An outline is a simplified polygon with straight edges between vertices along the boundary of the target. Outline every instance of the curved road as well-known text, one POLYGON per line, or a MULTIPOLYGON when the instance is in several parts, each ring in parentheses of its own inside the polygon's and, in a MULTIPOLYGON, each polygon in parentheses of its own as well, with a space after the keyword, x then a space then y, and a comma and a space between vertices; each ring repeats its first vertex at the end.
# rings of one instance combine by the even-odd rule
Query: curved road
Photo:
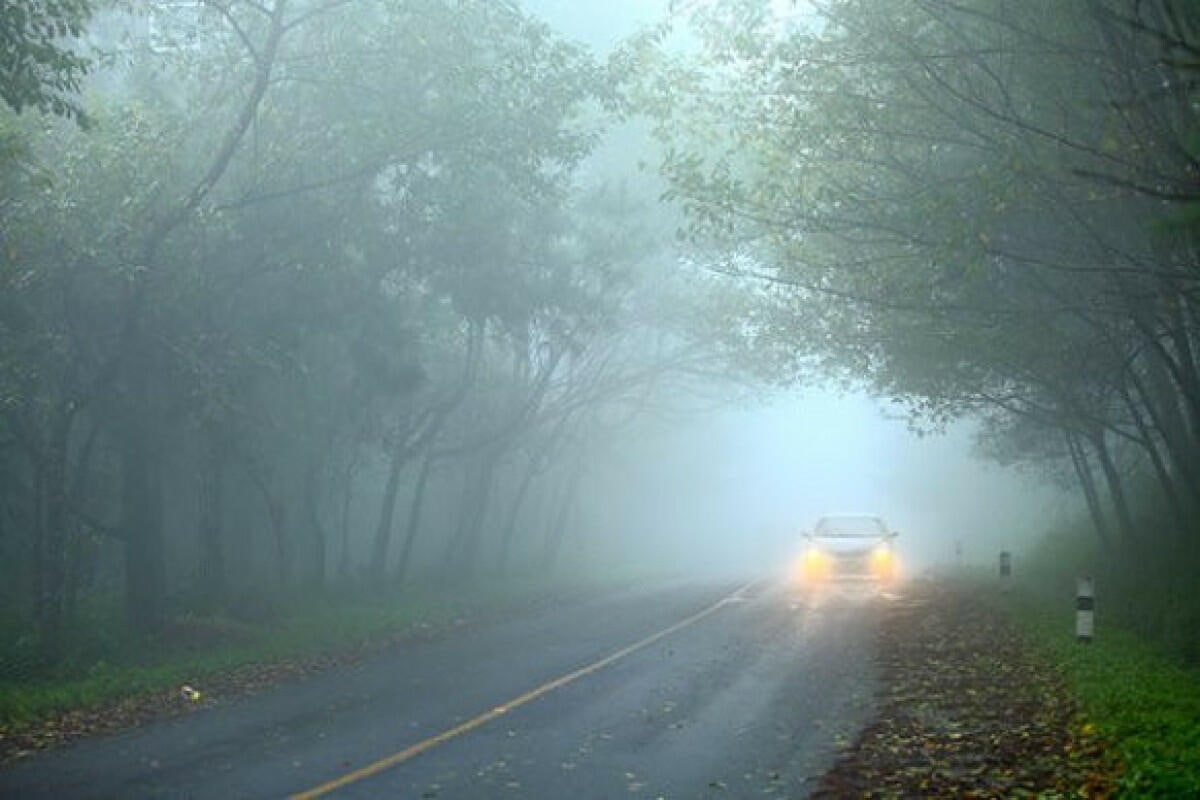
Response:
POLYGON ((580 601, 434 642, 408 645, 374 659, 224 706, 36 757, 0 771, 0 797, 235 798, 239 797, 436 798, 724 798, 758 796, 803 797, 835 757, 838 744, 853 737, 871 715, 874 690, 872 647, 879 598, 847 590, 805 604, 775 583, 761 581, 749 585, 698 583, 626 590, 580 601))

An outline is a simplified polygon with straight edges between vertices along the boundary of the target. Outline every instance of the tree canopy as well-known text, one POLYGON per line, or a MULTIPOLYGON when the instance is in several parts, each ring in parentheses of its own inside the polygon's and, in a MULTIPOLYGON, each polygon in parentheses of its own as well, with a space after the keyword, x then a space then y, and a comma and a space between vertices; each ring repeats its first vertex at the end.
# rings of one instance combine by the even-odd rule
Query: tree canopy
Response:
POLYGON ((17 113, 27 108, 86 121, 76 95, 91 63, 71 45, 82 36, 93 12, 93 4, 88 0, 25 0, 24 2, 6 3, 0 10, 0 99, 17 113))
POLYGON ((644 86, 643 103, 659 116, 672 192, 688 207, 694 241, 717 249, 716 269, 765 282, 750 318, 738 317, 727 333, 768 378, 787 381, 818 373, 856 383, 907 405, 915 425, 936 427, 962 416, 984 417, 988 439, 1027 437, 1031 427, 1053 444, 1024 448, 988 446, 1022 460, 1069 464, 1093 499, 1092 465, 1103 474, 1121 536, 1136 536, 1126 503, 1122 462, 1139 462, 1155 474, 1168 503, 1180 517, 1195 510, 1200 429, 1195 351, 1197 161, 1197 10, 1189 3, 1083 0, 1037 6, 1003 0, 874 2, 839 0, 814 4, 815 16, 770 14, 759 3, 733 1, 708 4, 693 13, 702 42, 699 66, 663 53, 656 73, 669 79, 644 86))

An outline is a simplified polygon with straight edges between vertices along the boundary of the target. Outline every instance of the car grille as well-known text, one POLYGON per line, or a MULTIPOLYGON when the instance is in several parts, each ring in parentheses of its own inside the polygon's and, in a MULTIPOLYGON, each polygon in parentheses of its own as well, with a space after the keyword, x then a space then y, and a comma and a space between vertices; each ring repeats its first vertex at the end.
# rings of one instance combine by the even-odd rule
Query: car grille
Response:
POLYGON ((869 578, 873 576, 870 567, 869 554, 861 553, 837 554, 833 559, 833 577, 843 577, 852 578, 856 577, 869 578))

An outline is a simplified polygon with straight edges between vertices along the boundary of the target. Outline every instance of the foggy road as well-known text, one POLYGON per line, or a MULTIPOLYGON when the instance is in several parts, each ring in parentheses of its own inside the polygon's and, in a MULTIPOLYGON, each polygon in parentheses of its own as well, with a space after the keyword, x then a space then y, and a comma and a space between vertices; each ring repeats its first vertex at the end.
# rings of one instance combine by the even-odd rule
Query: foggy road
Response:
POLYGON ((245 700, 32 759, 0 772, 0 795, 7 797, 275 797, 311 792, 308 796, 462 798, 523 797, 719 797, 761 795, 802 796, 831 762, 839 742, 852 737, 870 715, 873 692, 872 632, 880 599, 849 592, 805 604, 775 582, 682 584, 610 593, 433 642, 410 645, 368 661, 245 700))

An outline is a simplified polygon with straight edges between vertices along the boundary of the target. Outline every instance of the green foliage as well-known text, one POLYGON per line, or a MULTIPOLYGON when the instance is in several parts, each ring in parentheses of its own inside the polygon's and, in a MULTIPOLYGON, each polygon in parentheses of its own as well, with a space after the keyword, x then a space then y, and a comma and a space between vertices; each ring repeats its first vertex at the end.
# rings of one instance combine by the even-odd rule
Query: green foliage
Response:
MULTIPOLYGON (((644 106, 659 119, 672 195, 686 204, 695 240, 723 250, 721 268, 778 285, 759 305, 783 336, 761 336, 758 326, 743 330, 755 343, 765 373, 787 379, 778 369, 799 361, 907 403, 916 416, 936 424, 990 405, 1043 418, 1103 416, 1112 403, 1102 388, 1123 362, 1120 292, 1156 292, 1144 260, 1132 255, 1147 247, 1158 204, 1131 188, 1178 155, 1178 148, 1144 148, 1158 119, 1148 96, 1118 126, 1111 113, 1113 86, 1142 59, 1152 60, 1154 43, 1110 22, 1127 9, 1077 2, 1039 5, 989 0, 942 6, 922 2, 845 0, 821 5, 816 20, 787 25, 770 17, 759 3, 725 0, 697 13, 709 82, 697 85, 670 64, 652 75, 669 77, 662 89, 650 82, 644 106), (1128 51, 1098 66, 1090 56, 1107 36, 1122 36, 1128 51), (1096 143, 1099 130, 1108 130, 1120 159, 1096 143), (1114 228, 1130 250, 1105 248, 1114 228)), ((1189 136, 1195 125, 1186 121, 1154 136, 1177 141, 1189 136)))
POLYGON ((83 614, 94 634, 84 635, 83 625, 68 638, 71 649, 56 666, 42 663, 39 652, 18 638, 6 635, 0 657, 0 725, 28 722, 58 712, 90 708, 144 692, 176 690, 182 683, 204 686, 204 679, 246 664, 268 663, 350 650, 376 640, 386 640, 402 634, 442 629, 462 616, 492 613, 527 600, 548 588, 544 583, 484 585, 472 590, 408 592, 381 596, 378 592, 352 592, 339 596, 297 596, 287 603, 288 613, 255 622, 242 622, 226 616, 198 617, 187 615, 176 618, 161 636, 149 639, 131 634, 124 624, 118 604, 95 604, 83 614))
POLYGON ((1123 797, 1184 797, 1200 795, 1200 670, 1184 667, 1153 644, 1111 622, 1106 605, 1105 584, 1098 585, 1097 635, 1091 645, 1080 644, 1073 637, 1073 614, 1065 591, 1055 604, 1039 596, 1023 595, 1009 603, 1010 612, 1059 666, 1081 702, 1087 718, 1081 724, 1091 724, 1111 744, 1122 764, 1120 782, 1123 797))
MULTIPOLYGON (((288 662, 344 653, 447 631, 467 621, 494 621, 537 604, 646 579, 645 573, 604 572, 559 579, 531 570, 511 576, 509 580, 479 580, 466 587, 447 587, 444 582, 415 586, 403 592, 380 592, 376 587, 316 595, 308 593, 270 600, 274 610, 259 620, 240 619, 226 614, 199 616, 188 614, 178 616, 160 637, 149 639, 129 634, 116 603, 94 603, 82 614, 94 633, 84 636, 82 627, 69 638, 71 650, 57 666, 43 663, 38 652, 21 639, 20 627, 0 628, 0 727, 36 724, 60 713, 108 707, 116 701, 150 693, 174 693, 184 683, 205 691, 209 682, 228 682, 228 676, 258 664, 266 674, 288 662)), ((240 687, 226 684, 225 689, 235 694, 240 687)), ((121 720, 121 726, 138 720, 121 720)))
MULTIPOLYGON (((661 384, 664 347, 647 348, 642 332, 661 323, 631 300, 632 274, 658 256, 642 207, 589 185, 581 171, 614 104, 614 77, 589 54, 513 4, 482 0, 375 0, 347 3, 236 0, 220 3, 116 3, 110 30, 127 27, 122 45, 100 64, 88 107, 93 129, 4 109, 0 123, 0 505, 12 511, 0 582, 22 602, 12 629, 12 673, 55 668, 74 678, 101 660, 115 670, 158 662, 117 624, 113 587, 126 577, 127 609, 150 629, 187 609, 207 613, 229 606, 251 585, 259 597, 289 597, 302 577, 312 585, 357 584, 369 527, 387 544, 396 503, 411 503, 414 535, 422 520, 413 463, 430 453, 431 509, 443 538, 460 509, 445 487, 486 446, 492 471, 480 502, 513 514, 486 514, 465 561, 481 560, 492 518, 522 519, 555 485, 558 452, 540 446, 553 430, 575 449, 604 404, 645 407, 643 387, 661 384), (511 497, 511 473, 535 465, 525 509, 511 497), (396 459, 392 492, 383 491, 379 450, 396 459)), ((3 14, 82 11, 84 5, 42 2, 3 14)), ((426 535, 413 560, 426 569, 445 542, 426 535)), ((382 556, 371 570, 379 578, 393 565, 382 556)))
POLYGON ((1156 486, 1143 484, 1134 498, 1141 501, 1138 522, 1143 539, 1125 546, 1103 548, 1083 521, 1048 533, 1029 553, 1018 554, 1014 590, 1005 605, 1062 669, 1081 700, 1089 721, 1114 745, 1121 762, 1124 797, 1183 797, 1200 793, 1200 600, 1195 591, 1200 555, 1193 537, 1155 535, 1157 530, 1172 531, 1172 522, 1154 499, 1158 496, 1156 486), (1074 590, 1077 576, 1091 575, 1096 591, 1095 636, 1091 645, 1080 644, 1074 637, 1074 590))
POLYGON ((91 0, 22 0, 18 2, 7 2, 0 6, 0 99, 16 112, 31 108, 74 119, 84 126, 88 121, 75 96, 91 64, 72 47, 69 40, 81 37, 94 9, 91 0))
POLYGON ((1200 601, 1195 592, 1195 577, 1200 571, 1200 550, 1184 538, 1155 537, 1151 533, 1156 526, 1169 526, 1170 522, 1158 517, 1150 517, 1141 522, 1147 538, 1138 543, 1110 550, 1100 546, 1091 530, 1081 522, 1076 527, 1047 534, 1029 554, 1023 557, 1017 580, 1024 591, 1050 605, 1068 606, 1077 575, 1092 575, 1097 585, 1098 620, 1130 632, 1188 663, 1200 666, 1200 601))

